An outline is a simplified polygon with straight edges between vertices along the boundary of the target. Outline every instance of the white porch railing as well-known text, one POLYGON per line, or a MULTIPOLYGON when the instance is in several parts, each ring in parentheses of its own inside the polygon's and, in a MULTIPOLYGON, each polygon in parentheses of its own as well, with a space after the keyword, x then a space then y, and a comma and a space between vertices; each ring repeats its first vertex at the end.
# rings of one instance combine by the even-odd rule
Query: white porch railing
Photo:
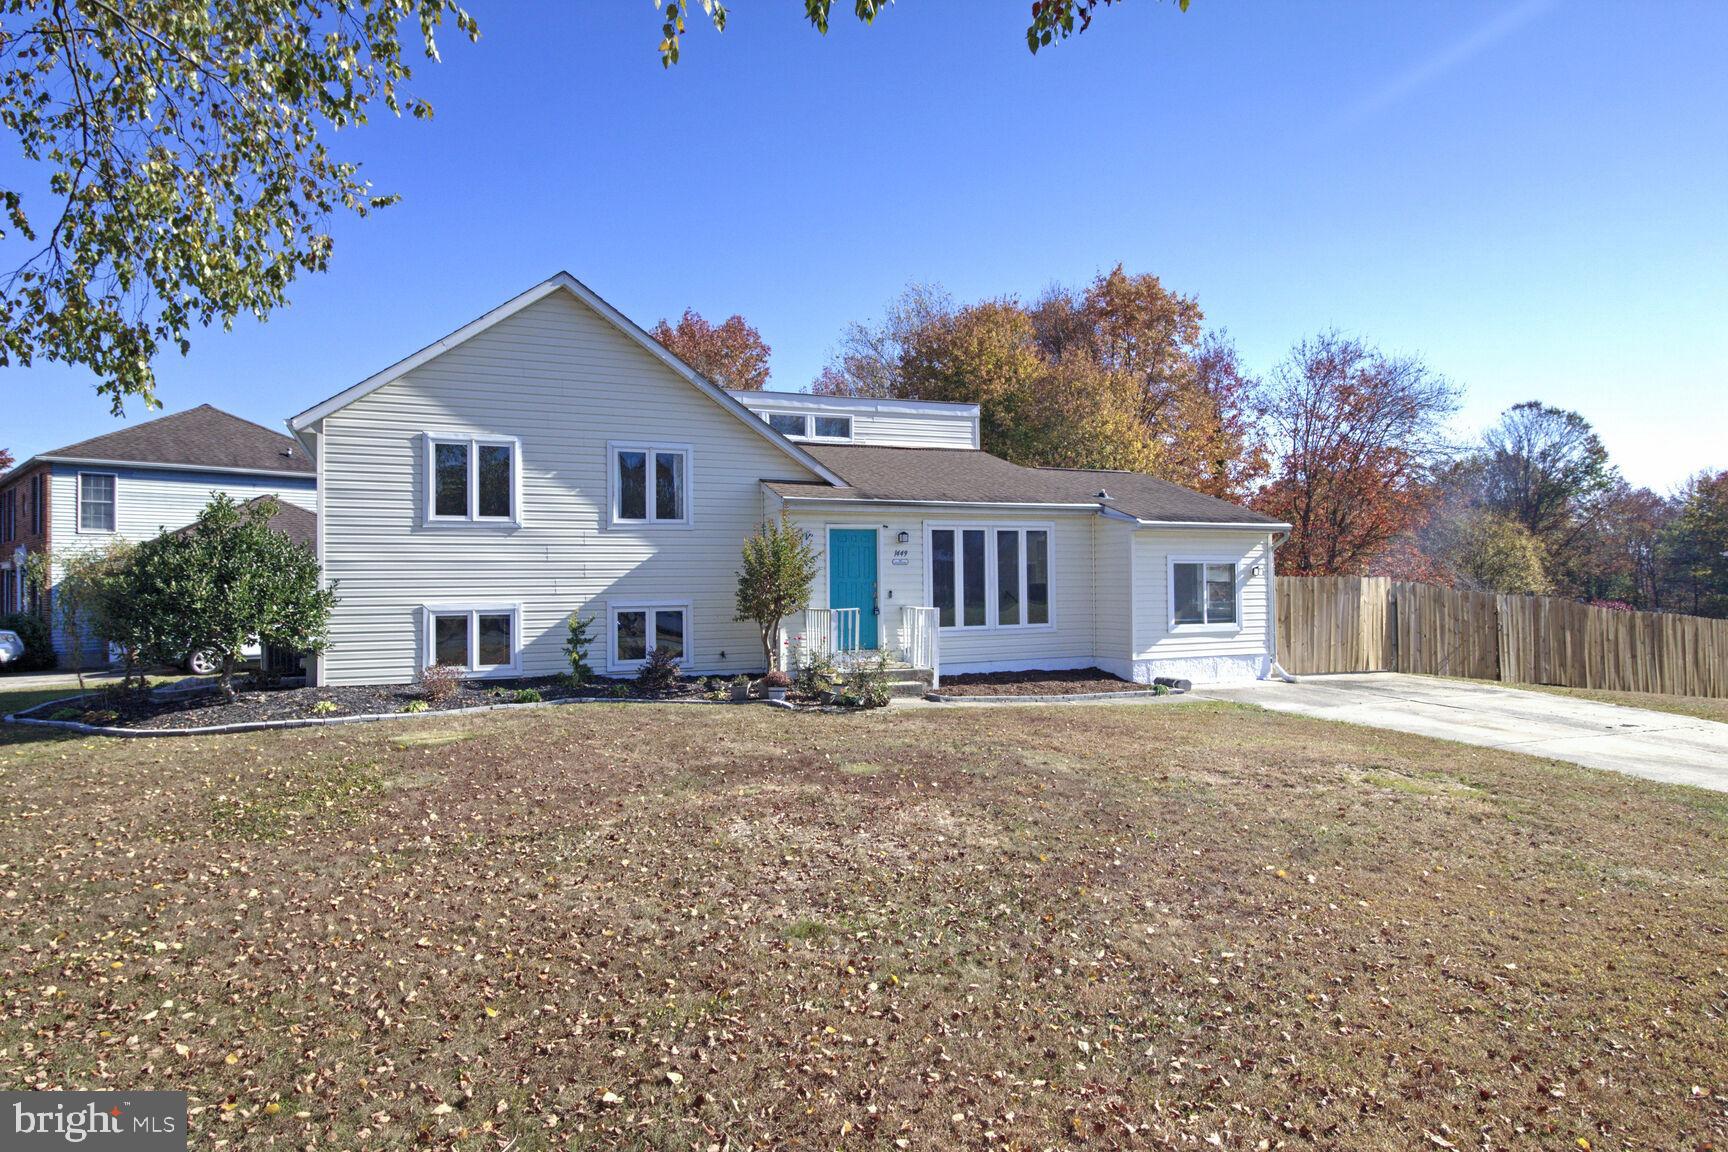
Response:
POLYGON ((936 607, 902 606, 901 617, 901 647, 904 659, 913 668, 931 670, 932 688, 940 688, 939 618, 936 607))
POLYGON ((813 657, 825 658, 837 664, 843 663, 859 650, 861 610, 857 608, 835 609, 812 609, 805 609, 804 650, 813 657))

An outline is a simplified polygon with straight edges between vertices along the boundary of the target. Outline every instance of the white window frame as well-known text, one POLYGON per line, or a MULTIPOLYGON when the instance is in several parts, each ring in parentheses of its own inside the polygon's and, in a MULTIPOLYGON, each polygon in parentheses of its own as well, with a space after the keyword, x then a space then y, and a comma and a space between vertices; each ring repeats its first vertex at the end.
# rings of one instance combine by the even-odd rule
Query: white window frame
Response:
POLYGON ((836 413, 812 413, 808 427, 810 434, 807 438, 812 441, 820 443, 849 443, 853 441, 854 420, 850 414, 836 413), (816 433, 817 421, 823 419, 836 419, 846 421, 847 433, 843 436, 829 436, 816 433))
POLYGON ((465 675, 478 678, 520 675, 522 665, 522 605, 518 602, 468 603, 438 603, 422 605, 423 623, 423 649, 421 667, 429 667, 434 663, 436 652, 435 617, 467 614, 468 621, 467 644, 470 662, 462 668, 465 675), (500 665, 483 665, 472 662, 479 656, 478 618, 485 615, 509 615, 511 620, 511 662, 500 665))
POLYGON ((793 418, 801 421, 802 432, 787 432, 775 427, 773 431, 790 439, 807 439, 812 426, 810 414, 801 412, 767 410, 761 413, 761 419, 772 428, 775 418, 793 418))
POLYGON ((117 473, 97 471, 80 471, 76 474, 75 487, 75 524, 77 533, 93 535, 114 535, 118 529, 118 518, 119 490, 117 473), (85 528, 83 514, 84 502, 84 484, 86 477, 106 476, 112 480, 112 497, 111 502, 113 526, 107 529, 85 528))
POLYGON ((924 536, 925 586, 923 600, 925 606, 940 608, 934 602, 934 561, 933 534, 937 531, 955 531, 955 625, 939 626, 942 633, 969 633, 998 632, 1013 633, 1054 631, 1057 627, 1057 537, 1055 523, 1027 521, 975 522, 926 521, 924 536), (964 625, 962 597, 964 563, 961 531, 982 529, 985 533, 985 624, 964 625), (996 535, 997 531, 1018 531, 1021 542, 1019 573, 1022 623, 1002 624, 999 620, 999 579, 996 535), (1029 531, 1042 531, 1047 534, 1048 598, 1048 622, 1036 624, 1027 623, 1027 553, 1024 534, 1029 531))
POLYGON ((461 524, 521 526, 522 522, 522 458, 520 442, 518 437, 426 432, 423 436, 423 470, 425 485, 424 524, 461 524), (506 517, 479 515, 479 450, 486 446, 511 448, 511 514, 506 517), (437 487, 435 461, 436 447, 441 444, 465 446, 468 454, 467 512, 463 515, 441 515, 436 512, 437 487))
POLYGON ((1184 556, 1167 557, 1166 590, 1168 630, 1172 633, 1237 633, 1243 631, 1243 587, 1242 570, 1244 562, 1240 556, 1184 556), (1223 565, 1232 568, 1235 620, 1230 622, 1178 623, 1176 619, 1176 595, 1175 568, 1179 565, 1202 565, 1201 602, 1203 616, 1207 611, 1205 565, 1223 565))
POLYGON ((688 529, 694 524, 694 452, 691 444, 644 441, 608 441, 607 446, 607 502, 608 526, 614 528, 647 528, 688 529), (654 478, 656 453, 675 453, 683 455, 683 474, 684 488, 682 505, 683 517, 678 519, 663 519, 658 517, 654 478), (619 455, 624 452, 642 452, 647 455, 645 518, 623 518, 620 514, 619 455))
POLYGON ((643 611, 650 614, 645 651, 652 651, 654 633, 652 615, 656 611, 672 609, 681 610, 684 615, 683 654, 679 660, 681 671, 692 663, 694 649, 692 599, 678 599, 616 600, 607 602, 605 667, 610 672, 624 673, 639 671, 647 660, 623 661, 617 658, 617 635, 618 617, 621 612, 643 611))

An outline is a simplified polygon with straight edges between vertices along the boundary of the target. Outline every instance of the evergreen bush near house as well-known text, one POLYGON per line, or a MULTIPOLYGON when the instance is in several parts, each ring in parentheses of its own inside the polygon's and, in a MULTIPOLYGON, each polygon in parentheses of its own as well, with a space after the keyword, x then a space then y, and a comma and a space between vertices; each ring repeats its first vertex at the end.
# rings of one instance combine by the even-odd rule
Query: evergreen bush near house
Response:
POLYGON ((542 702, 542 696, 538 690, 531 688, 523 688, 513 693, 512 702, 520 704, 542 702))
POLYGON ((53 669, 56 665, 56 658, 52 644, 52 629, 46 621, 34 614, 21 612, 0 616, 0 630, 16 632, 26 648, 23 655, 13 667, 16 671, 41 671, 53 669))
POLYGON ((757 623, 768 669, 779 667, 780 624, 784 618, 808 607, 811 588, 818 574, 818 553, 806 534, 783 517, 778 522, 764 521, 743 546, 741 567, 738 573, 735 620, 757 623))
POLYGON ((572 613, 568 619, 568 636, 563 649, 570 664, 570 670, 566 677, 571 687, 580 687, 592 680, 594 673, 592 668, 586 661, 593 639, 594 618, 572 613))

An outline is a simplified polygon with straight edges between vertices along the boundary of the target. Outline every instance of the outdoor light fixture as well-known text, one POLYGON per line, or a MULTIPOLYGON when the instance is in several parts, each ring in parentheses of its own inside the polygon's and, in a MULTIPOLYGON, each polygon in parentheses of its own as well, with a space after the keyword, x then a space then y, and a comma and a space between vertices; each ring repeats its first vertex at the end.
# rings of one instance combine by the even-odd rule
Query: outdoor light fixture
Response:
POLYGON ((905 544, 909 542, 909 533, 902 529, 897 535, 897 542, 901 544, 905 544))

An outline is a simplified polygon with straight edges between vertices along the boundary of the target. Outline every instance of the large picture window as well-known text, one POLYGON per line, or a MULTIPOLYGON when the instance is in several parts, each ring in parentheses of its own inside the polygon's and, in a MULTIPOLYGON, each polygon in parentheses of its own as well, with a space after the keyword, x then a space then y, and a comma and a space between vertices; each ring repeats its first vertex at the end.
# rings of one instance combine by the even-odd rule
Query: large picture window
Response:
POLYGON ((609 605, 608 662, 612 670, 627 671, 640 667, 652 649, 657 647, 669 649, 680 661, 686 660, 690 651, 689 623, 690 605, 688 601, 657 601, 638 603, 620 602, 609 605))
POLYGON ((1051 622, 1050 551, 1051 528, 1013 525, 973 526, 933 526, 928 531, 929 581, 933 606, 938 610, 939 625, 944 628, 997 629, 1049 626, 1051 622))
POLYGON ((474 674, 514 672, 519 669, 519 607, 515 605, 452 605, 427 607, 426 664, 450 665, 474 674))
POLYGON ((1239 621, 1236 566, 1233 561, 1171 560, 1171 621, 1173 627, 1190 626, 1234 627, 1239 621))
POLYGON ((515 439, 429 435, 427 439, 426 465, 429 521, 518 523, 520 495, 519 445, 515 439))
POLYGON ((116 475, 103 473, 78 473, 78 520, 80 532, 111 533, 116 530, 116 475))
POLYGON ((611 460, 612 518, 613 524, 653 524, 686 525, 690 523, 689 499, 690 447, 682 445, 643 445, 613 444, 608 447, 611 460))

